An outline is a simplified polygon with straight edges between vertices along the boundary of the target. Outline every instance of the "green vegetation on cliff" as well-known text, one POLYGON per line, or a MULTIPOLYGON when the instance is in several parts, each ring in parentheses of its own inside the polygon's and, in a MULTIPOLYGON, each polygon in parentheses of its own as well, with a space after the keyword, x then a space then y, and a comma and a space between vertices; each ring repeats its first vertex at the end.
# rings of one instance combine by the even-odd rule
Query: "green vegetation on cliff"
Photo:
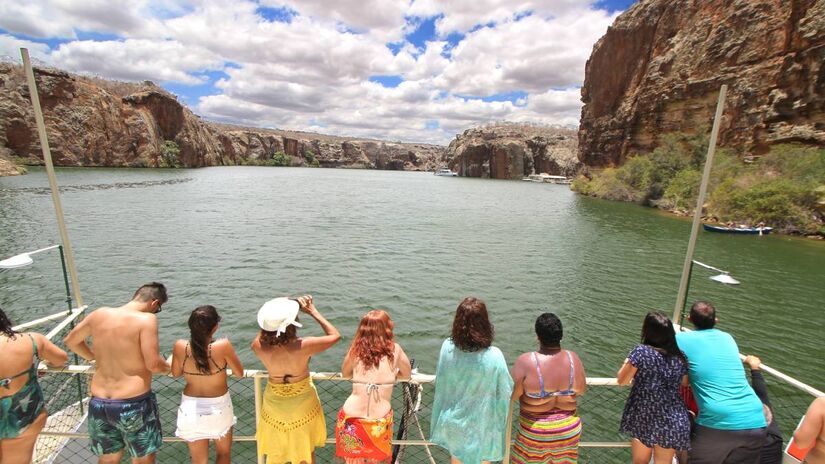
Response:
MULTIPOLYGON (((795 144, 775 145, 768 154, 748 163, 723 149, 718 150, 712 172, 705 215, 723 222, 732 221, 738 223, 756 224, 762 221, 786 233, 818 234, 825 235, 825 150, 795 144)), ((574 190, 583 194, 612 200, 629 201, 665 209, 690 212, 695 206, 707 141, 703 138, 670 135, 654 152, 631 157, 622 166, 584 173, 572 185, 574 190)))
POLYGON ((180 149, 176 142, 171 140, 166 140, 161 147, 161 154, 159 163, 159 167, 164 168, 177 168, 181 166, 179 159, 180 149))

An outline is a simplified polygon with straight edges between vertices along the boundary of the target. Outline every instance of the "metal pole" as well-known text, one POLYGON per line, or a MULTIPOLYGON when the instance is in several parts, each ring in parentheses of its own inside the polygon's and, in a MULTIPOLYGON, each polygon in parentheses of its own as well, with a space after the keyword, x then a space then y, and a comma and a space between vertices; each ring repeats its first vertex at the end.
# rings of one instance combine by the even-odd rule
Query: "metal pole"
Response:
POLYGON ((62 243, 65 248, 65 258, 71 280, 71 284, 78 308, 84 304, 80 293, 73 252, 67 231, 54 170, 49 144, 33 71, 27 48, 20 49, 27 80, 30 96, 34 110, 38 133, 49 182, 53 202, 62 243))
MULTIPOLYGON (((254 389, 255 416, 256 430, 260 426, 260 413, 262 405, 261 390, 261 377, 257 375, 253 377, 254 389)), ((258 447, 256 451, 257 455, 257 464, 264 464, 264 458, 256 441, 256 447, 258 447)))
MULTIPOLYGON (((62 245, 58 245, 58 249, 60 255, 62 271, 66 294, 66 300, 68 307, 68 311, 67 315, 70 315, 73 308, 71 294, 66 265, 64 253, 62 245)), ((84 414, 82 381, 80 377, 76 375, 79 406, 81 414, 84 414)), ((75 352, 73 355, 73 360, 74 364, 79 364, 79 360, 78 356, 75 352)), ((71 328, 74 329, 75 325, 74 319, 70 324, 71 328)))
POLYGON ((69 314, 73 308, 72 299, 66 264, 64 252, 62 245, 58 245, 59 254, 60 254, 61 265, 65 288, 66 296, 66 300, 68 307, 69 314))
POLYGON ((678 320, 686 300, 688 283, 690 276, 696 240, 708 186, 709 178, 713 163, 713 158, 716 150, 716 146, 727 89, 727 85, 721 85, 709 145, 695 211, 686 255, 684 263, 676 302, 674 309, 673 316, 674 321, 678 320))
POLYGON ((687 297, 689 293, 690 282, 692 275, 693 265, 694 261, 692 259, 691 262, 688 273, 687 284, 685 288, 685 296, 682 308, 681 307, 679 318, 673 321, 680 326, 680 332, 681 330, 687 307, 687 297))

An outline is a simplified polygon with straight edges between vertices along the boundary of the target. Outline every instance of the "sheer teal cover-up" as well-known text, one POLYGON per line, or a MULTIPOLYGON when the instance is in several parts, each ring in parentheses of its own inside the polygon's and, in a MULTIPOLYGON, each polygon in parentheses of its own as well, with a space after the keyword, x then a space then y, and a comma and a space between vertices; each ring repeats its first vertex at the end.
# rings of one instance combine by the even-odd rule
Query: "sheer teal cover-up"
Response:
POLYGON ((477 464, 483 461, 501 461, 504 454, 506 421, 513 384, 505 358, 498 348, 492 347, 476 352, 464 352, 455 347, 451 339, 446 339, 442 345, 436 370, 436 383, 431 422, 431 440, 446 449, 465 464, 477 464))

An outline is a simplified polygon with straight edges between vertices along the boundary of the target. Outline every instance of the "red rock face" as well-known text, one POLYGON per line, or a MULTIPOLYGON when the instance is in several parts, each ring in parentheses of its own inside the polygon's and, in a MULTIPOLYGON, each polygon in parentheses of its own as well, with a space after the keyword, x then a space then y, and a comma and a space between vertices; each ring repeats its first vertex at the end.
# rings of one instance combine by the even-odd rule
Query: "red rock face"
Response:
POLYGON ((579 134, 579 160, 590 166, 620 165, 630 154, 650 151, 656 147, 662 135, 672 132, 689 134, 709 130, 720 86, 727 83, 729 90, 718 143, 743 155, 761 155, 774 143, 795 142, 825 146, 825 0, 643 0, 623 13, 596 44, 587 65, 582 97, 584 103, 579 134))
POLYGON ((469 129, 457 136, 448 147, 449 167, 457 172, 460 176, 502 179, 519 179, 534 173, 547 173, 553 175, 573 175, 579 166, 576 156, 576 134, 574 130, 552 127, 535 126, 513 123, 505 123, 486 127, 469 129))
MULTIPOLYGON (((212 123, 202 120, 167 92, 151 83, 135 84, 78 76, 57 70, 36 69, 35 73, 53 158, 58 166, 125 166, 156 167, 160 165, 161 148, 166 141, 174 141, 179 148, 178 162, 185 167, 243 164, 248 161, 269 160, 275 152, 283 151, 292 157, 292 165, 302 165, 312 156, 324 167, 352 167, 409 170, 435 170, 443 161, 444 147, 434 145, 393 143, 281 130, 246 128, 212 123)), ((11 173, 13 167, 9 157, 19 157, 36 164, 42 158, 27 86, 21 68, 9 63, 0 63, 0 175, 11 173)))

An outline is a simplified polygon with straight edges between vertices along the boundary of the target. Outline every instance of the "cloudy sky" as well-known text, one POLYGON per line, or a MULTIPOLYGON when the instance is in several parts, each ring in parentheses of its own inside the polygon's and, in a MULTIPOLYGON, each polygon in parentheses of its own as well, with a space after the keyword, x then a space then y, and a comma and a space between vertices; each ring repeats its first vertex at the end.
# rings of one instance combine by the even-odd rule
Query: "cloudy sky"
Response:
POLYGON ((577 125, 580 112, 580 87, 584 78, 584 66, 594 44, 621 11, 631 6, 633 0, 113 0, 1 0, 0 5, 0 54, 19 59, 18 47, 25 46, 36 59, 67 70, 127 81, 153 80, 175 94, 195 112, 208 119, 264 127, 271 127, 392 140, 445 143, 467 127, 502 120, 577 125))

